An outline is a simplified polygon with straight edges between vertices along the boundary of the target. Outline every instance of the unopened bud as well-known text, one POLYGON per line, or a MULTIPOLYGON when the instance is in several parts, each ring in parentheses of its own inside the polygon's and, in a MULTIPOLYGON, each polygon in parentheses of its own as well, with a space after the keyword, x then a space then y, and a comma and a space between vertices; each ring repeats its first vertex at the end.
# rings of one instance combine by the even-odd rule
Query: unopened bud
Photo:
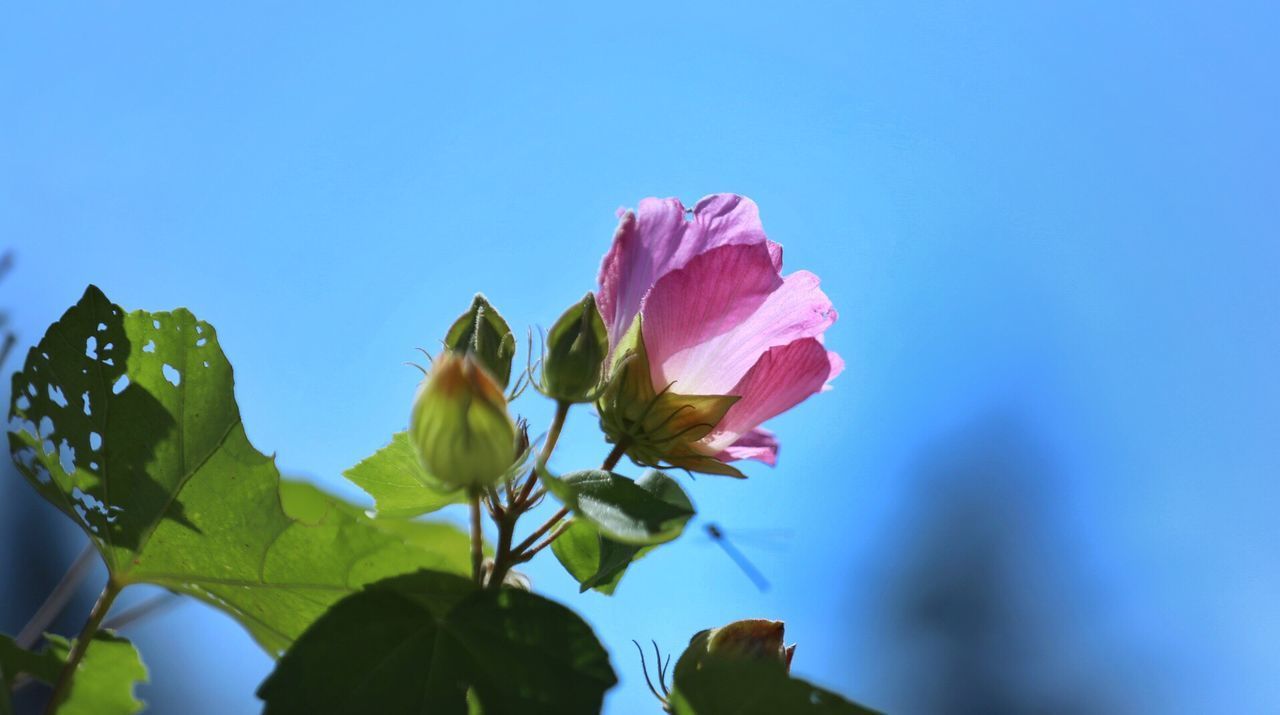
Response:
POLYGON ((790 664, 796 646, 784 645, 784 634, 785 626, 783 622, 760 619, 748 619, 734 622, 710 631, 707 642, 707 649, 710 654, 767 661, 777 661, 789 670, 790 664))
POLYGON ((444 342, 448 349, 457 352, 472 353, 483 367, 488 370, 501 389, 505 390, 509 382, 516 341, 507 323, 482 294, 476 294, 469 309, 454 322, 447 334, 444 342))
POLYGON ((502 390, 488 371, 482 368, 472 354, 458 354, 445 351, 436 358, 416 397, 411 416, 411 437, 422 465, 431 476, 453 487, 477 487, 492 484, 502 477, 515 460, 516 430, 508 411, 502 390))
POLYGON ((542 391, 550 397, 563 402, 591 402, 595 397, 609 347, 607 330, 596 306, 594 295, 588 292, 582 300, 564 313, 552 327, 547 337, 547 348, 543 368, 542 391))

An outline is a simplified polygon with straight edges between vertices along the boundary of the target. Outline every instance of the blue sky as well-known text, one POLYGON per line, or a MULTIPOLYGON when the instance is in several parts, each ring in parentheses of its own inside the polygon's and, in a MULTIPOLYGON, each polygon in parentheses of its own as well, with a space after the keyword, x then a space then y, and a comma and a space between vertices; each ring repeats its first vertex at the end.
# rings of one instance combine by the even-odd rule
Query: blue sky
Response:
MULTIPOLYGON (((358 498, 338 475, 404 426, 417 372, 400 364, 437 338, 479 289, 517 326, 546 325, 592 285, 619 208, 652 194, 686 199, 728 190, 755 198, 770 236, 786 246, 786 268, 817 271, 842 317, 827 337, 850 365, 833 390, 774 422, 784 446, 778 468, 751 467, 747 483, 701 478, 689 488, 703 515, 730 528, 790 530, 783 551, 746 548, 777 587, 762 595, 698 533, 640 563, 612 599, 578 593, 553 560, 531 565, 535 585, 595 623, 624 681, 608 701, 611 714, 650 711, 629 640, 654 638, 674 650, 695 630, 744 616, 786 619, 800 673, 883 709, 909 708, 884 672, 896 643, 876 634, 886 606, 880 590, 914 530, 921 457, 997 415, 1016 423, 1054 473, 1044 521, 1074 567, 1028 570, 1018 589, 1056 593, 1063 605, 1044 619, 1068 628, 1051 673, 1129 673, 1129 699, 1170 712, 1280 710, 1280 565, 1278 561, 1280 277, 1277 11, 1265 3, 842 3, 782 5, 663 3, 443 9, 228 3, 205 9, 154 3, 7 6, 0 14, 0 235, 19 261, 2 294, 25 344, 94 282, 125 308, 189 307, 219 328, 251 439, 289 471, 358 498)), ((271 664, 228 618, 189 604, 134 632, 153 673, 152 699, 200 691, 186 713, 255 712, 254 689, 271 664)), ((595 464, 604 450, 587 410, 578 410, 556 466, 595 464)), ((518 409, 545 422, 547 407, 527 397, 518 409)))

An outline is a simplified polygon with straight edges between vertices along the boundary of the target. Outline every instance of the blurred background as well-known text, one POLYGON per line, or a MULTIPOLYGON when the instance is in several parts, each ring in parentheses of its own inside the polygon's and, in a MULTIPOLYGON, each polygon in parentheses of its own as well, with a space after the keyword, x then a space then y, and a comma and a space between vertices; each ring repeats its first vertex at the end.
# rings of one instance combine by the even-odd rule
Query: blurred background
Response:
MULTIPOLYGON (((546 325, 593 284, 621 207, 653 194, 686 200, 725 190, 754 197, 771 238, 786 245, 786 268, 817 271, 842 316, 827 338, 850 364, 834 389, 771 423, 783 442, 779 467, 749 466, 747 483, 706 477, 687 484, 703 521, 719 523, 774 586, 763 593, 698 529, 632 568, 613 598, 583 593, 548 555, 528 568, 536 588, 582 612, 611 651, 622 682, 608 697, 609 714, 655 712, 629 640, 652 640, 677 653, 694 631, 746 616, 785 619, 799 674, 890 713, 1260 713, 1280 711, 1280 375, 1280 145, 1279 12, 1273 3, 1070 2, 638 4, 445 9, 230 3, 204 8, 142 3, 8 4, 0 12, 0 241, 15 256, 0 293, 17 344, 6 373, 92 281, 126 309, 188 307, 218 327, 251 439, 287 471, 368 504, 339 474, 404 427, 418 372, 401 364, 434 342, 479 289, 517 326, 546 325)), ((230 618, 192 601, 127 627, 152 672, 141 692, 155 713, 256 713, 255 689, 272 662, 230 618)), ((0 631, 16 633, 75 557, 85 539, 4 462, 0 480, 0 631)), ((587 409, 576 410, 554 464, 563 469, 597 463, 605 449, 587 409)), ((104 576, 98 571, 56 626, 77 631, 104 576)), ((532 394, 516 406, 539 426, 550 411, 532 394)))

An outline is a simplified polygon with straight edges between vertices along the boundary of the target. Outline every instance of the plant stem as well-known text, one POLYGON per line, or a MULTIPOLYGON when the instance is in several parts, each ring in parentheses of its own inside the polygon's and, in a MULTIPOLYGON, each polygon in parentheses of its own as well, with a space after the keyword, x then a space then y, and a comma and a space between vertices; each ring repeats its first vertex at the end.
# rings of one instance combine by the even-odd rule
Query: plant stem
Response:
POLYGON ((562 533, 568 529, 570 522, 561 522, 548 537, 519 556, 519 560, 521 563, 529 561, 540 551, 544 549, 557 539, 562 533))
POLYGON ((16 644, 21 648, 30 649, 62 611, 70 600, 91 566, 95 547, 91 541, 84 548, 68 568, 58 583, 25 626, 21 630, 15 639, 16 644))
POLYGON ((483 584, 481 571, 483 560, 483 551, 480 506, 480 493, 478 489, 472 489, 470 496, 471 548, 471 555, 473 578, 478 584, 483 584))
POLYGON ((537 458, 535 468, 521 490, 516 502, 521 508, 530 502, 530 494, 538 479, 538 469, 545 467, 557 444, 572 403, 558 400, 555 414, 541 451, 537 458))
POLYGON ((123 587, 109 579, 93 608, 80 634, 77 638, 60 673, 45 711, 46 715, 53 715, 69 694, 75 673, 93 638, 115 599, 123 587))
MULTIPOLYGON (((527 561, 525 552, 541 537, 553 528, 570 513, 570 508, 566 506, 558 511, 532 534, 518 545, 513 551, 515 562, 527 561)), ((625 440, 620 440, 611 451, 602 464, 601 470, 611 471, 621 459, 630 444, 625 440)), ((547 539, 545 543, 538 546, 538 551, 548 545, 565 530, 561 529, 547 539)))
POLYGON ((535 464, 517 496, 508 503, 506 513, 494 519, 499 531, 498 545, 495 554, 493 571, 490 577, 489 586, 494 589, 499 589, 509 569, 517 561, 513 556, 520 553, 520 549, 512 550, 511 545, 517 520, 537 499, 531 495, 538 478, 538 469, 546 465, 557 444, 572 403, 557 400, 556 410, 545 441, 536 460, 535 464))

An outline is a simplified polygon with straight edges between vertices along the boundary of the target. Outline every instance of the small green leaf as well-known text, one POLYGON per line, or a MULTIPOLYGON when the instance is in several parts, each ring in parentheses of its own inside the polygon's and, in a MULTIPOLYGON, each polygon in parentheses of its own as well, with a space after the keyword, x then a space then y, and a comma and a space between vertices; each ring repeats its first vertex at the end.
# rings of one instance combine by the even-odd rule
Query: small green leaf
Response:
POLYGON ((703 655, 697 667, 676 668, 671 704, 676 715, 721 715, 725 713, 745 715, 875 715, 876 711, 854 703, 836 694, 789 675, 782 666, 764 661, 703 655))
MULTIPOLYGON (((68 695, 57 711, 60 715, 131 715, 141 710, 144 704, 133 695, 135 684, 147 681, 148 674, 136 650, 130 642, 107 631, 100 631, 95 635, 77 669, 68 695)), ((45 634, 48 645, 42 652, 36 653, 19 648, 9 637, 0 635, 0 682, 12 683, 20 672, 47 684, 56 682, 69 654, 73 642, 52 634, 45 634)), ((0 692, 0 700, 7 702, 8 692, 7 687, 0 692)))
MULTIPOLYGON (((144 705, 133 693, 135 684, 148 681, 148 672, 131 642, 106 631, 99 631, 94 637, 77 669, 67 698, 58 708, 58 715, 131 715, 143 709, 144 705)), ((64 661, 71 649, 73 642, 47 633, 45 638, 50 641, 49 649, 64 661)))
MULTIPOLYGON (((593 589, 611 596, 629 565, 644 556, 653 548, 619 542, 601 535, 599 530, 590 522, 580 517, 574 519, 570 526, 552 545, 552 549, 560 562, 579 583, 581 591, 593 589)), ((693 505, 677 482, 660 471, 650 469, 635 484, 675 507, 693 513, 693 505)), ((681 531, 687 522, 687 518, 679 523, 681 531)))
POLYGON ((20 673, 48 683, 56 679, 64 661, 55 653, 48 650, 38 653, 24 649, 17 645, 10 636, 0 634, 0 676, 10 685, 20 673))
POLYGON ((648 488, 623 476, 603 470, 583 470, 558 478, 543 469, 540 473, 549 491, 579 516, 594 525, 603 536, 622 543, 637 545, 650 545, 668 542, 678 537, 687 522, 695 513, 691 503, 676 482, 656 471, 645 474, 651 481, 648 488))
POLYGON ((436 530, 437 542, 408 537, 327 495, 303 497, 304 487, 282 487, 275 462, 250 444, 234 398, 232 370, 212 327, 185 310, 126 313, 91 285, 81 300, 52 325, 13 379, 9 443, 15 462, 32 486, 82 527, 101 552, 114 581, 119 584, 151 583, 201 599, 235 616, 269 652, 280 652, 331 604, 373 580, 426 567, 448 570, 466 562, 463 541, 436 530), (308 511, 303 519, 288 513, 290 509, 308 511))
POLYGON ((465 490, 449 488, 425 472, 414 450, 407 431, 395 433, 389 444, 343 473, 345 477, 360 487, 375 499, 378 515, 388 517, 411 517, 433 512, 451 504, 462 503, 466 500, 465 490))
POLYGON ((519 589, 479 590, 468 578, 426 571, 384 580, 340 601, 311 627, 280 660, 274 673, 258 688, 267 715, 383 713, 387 715, 428 712, 443 715, 464 715, 475 710, 476 700, 484 712, 569 715, 599 713, 604 693, 617 682, 607 656, 588 625, 565 607, 519 589), (468 690, 474 692, 473 705, 468 704, 468 690))

